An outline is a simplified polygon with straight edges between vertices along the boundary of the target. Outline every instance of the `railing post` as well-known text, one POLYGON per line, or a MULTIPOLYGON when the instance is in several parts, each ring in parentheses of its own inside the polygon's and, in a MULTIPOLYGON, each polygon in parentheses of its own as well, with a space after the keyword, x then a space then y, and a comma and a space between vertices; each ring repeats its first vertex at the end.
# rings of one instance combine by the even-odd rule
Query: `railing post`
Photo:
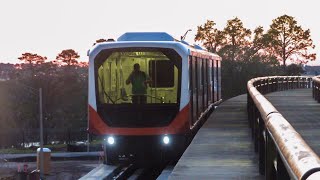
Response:
POLYGON ((315 100, 318 101, 319 94, 318 83, 314 83, 315 85, 314 84, 315 88, 314 86, 315 90, 315 100))
POLYGON ((278 91, 282 91, 282 86, 283 78, 281 78, 283 77, 279 78, 277 82, 278 82, 278 91), (280 79, 280 83, 279 81, 280 79))
POLYGON ((290 177, 287 171, 281 158, 278 152, 277 155, 277 179, 282 180, 290 180, 290 177))
POLYGON ((259 143, 259 171, 261 175, 265 175, 265 138, 264 134, 265 130, 264 120, 263 120, 260 115, 259 120, 259 139, 258 137, 259 143))
POLYGON ((315 99, 316 98, 315 93, 314 87, 315 87, 313 82, 312 89, 312 97, 315 99))
POLYGON ((259 134, 259 127, 258 120, 260 120, 259 118, 261 117, 260 113, 256 107, 255 114, 256 116, 253 123, 253 134, 254 144, 255 152, 258 152, 258 146, 259 136, 258 138, 259 134))
POLYGON ((273 92, 277 91, 278 89, 278 79, 276 78, 274 78, 274 85, 273 92))
POLYGON ((316 101, 318 98, 318 92, 317 87, 317 83, 314 83, 314 87, 315 99, 316 101))
POLYGON ((317 87, 318 83, 314 82, 316 83, 313 83, 314 88, 313 86, 314 90, 314 99, 317 100, 318 100, 318 92, 317 87))
POLYGON ((265 135, 266 133, 266 142, 265 149, 266 147, 265 154, 265 179, 267 180, 271 180, 276 179, 276 171, 274 163, 276 156, 276 148, 274 144, 272 139, 271 139, 269 131, 266 130, 265 135))
POLYGON ((313 83, 312 87, 313 85, 313 96, 316 101, 316 83, 313 83))
POLYGON ((320 90, 319 83, 316 83, 316 94, 317 98, 316 99, 319 104, 320 102, 320 90))
POLYGON ((314 98, 317 102, 319 98, 319 90, 318 83, 316 82, 314 82, 312 86, 313 86, 313 90, 314 98))
POLYGON ((315 99, 317 102, 319 94, 318 91, 319 93, 318 88, 318 83, 314 83, 315 99))
POLYGON ((247 91, 247 105, 248 119, 249 127, 252 128, 253 111, 254 111, 253 105, 253 101, 249 93, 249 91, 247 91))
POLYGON ((297 78, 296 77, 292 77, 292 89, 296 89, 297 87, 297 78))
POLYGON ((266 93, 270 93, 272 89, 272 79, 270 78, 267 79, 268 85, 268 92, 266 93))
POLYGON ((308 78, 308 88, 311 88, 312 79, 310 78, 308 78))
POLYGON ((252 112, 251 127, 251 133, 253 141, 255 140, 255 122, 257 117, 258 111, 255 104, 253 102, 252 112))
POLYGON ((264 82, 263 81, 265 80, 260 80, 260 91, 258 91, 262 94, 264 94, 264 82))
POLYGON ((266 78, 265 81, 265 94, 269 93, 269 78, 266 78))
POLYGON ((263 89, 264 94, 266 94, 267 88, 267 79, 264 79, 263 81, 262 79, 263 89))

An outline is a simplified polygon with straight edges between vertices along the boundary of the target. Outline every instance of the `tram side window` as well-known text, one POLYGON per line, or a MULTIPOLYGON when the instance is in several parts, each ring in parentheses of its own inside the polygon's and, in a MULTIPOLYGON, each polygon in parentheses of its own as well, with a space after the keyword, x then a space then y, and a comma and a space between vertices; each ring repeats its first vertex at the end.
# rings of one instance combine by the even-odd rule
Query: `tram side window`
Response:
POLYGON ((209 59, 207 61, 208 80, 208 87, 207 85, 208 91, 208 102, 209 104, 212 103, 212 68, 211 63, 212 65, 211 61, 213 60, 209 59))
POLYGON ((213 93, 213 102, 214 102, 218 101, 217 92, 217 71, 216 64, 216 60, 214 60, 216 59, 212 60, 212 72, 213 70, 212 75, 213 83, 212 87, 213 93))
POLYGON ((220 85, 220 77, 219 79, 220 73, 219 60, 216 60, 216 82, 217 82, 216 86, 217 96, 217 100, 219 100, 221 95, 219 90, 220 86, 219 83, 220 85))
POLYGON ((203 59, 203 63, 202 61, 203 67, 202 65, 203 71, 202 69, 203 75, 203 112, 206 109, 208 104, 207 103, 207 97, 208 99, 207 95, 208 95, 207 89, 208 91, 207 86, 207 59, 203 59))
POLYGON ((192 62, 191 60, 192 68, 191 66, 192 75, 191 79, 192 91, 191 97, 192 107, 192 125, 194 125, 197 120, 198 108, 198 98, 197 81, 197 59, 196 57, 192 57, 192 62))
POLYGON ((203 60, 201 58, 197 58, 197 69, 198 81, 197 79, 198 83, 198 113, 198 117, 200 117, 201 113, 203 110, 203 72, 202 74, 203 66, 203 60))
POLYGON ((221 94, 221 61, 220 60, 216 62, 219 64, 217 64, 218 72, 218 76, 217 74, 218 78, 218 85, 217 83, 218 89, 218 99, 221 99, 222 95, 221 94))

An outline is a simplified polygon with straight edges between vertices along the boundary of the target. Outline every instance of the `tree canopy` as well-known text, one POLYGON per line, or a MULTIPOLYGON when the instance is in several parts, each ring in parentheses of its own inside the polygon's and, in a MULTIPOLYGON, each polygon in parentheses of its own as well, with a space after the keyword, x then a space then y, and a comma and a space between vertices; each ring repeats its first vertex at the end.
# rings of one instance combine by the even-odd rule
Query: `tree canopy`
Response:
POLYGON ((303 30, 291 16, 283 15, 273 20, 273 21, 266 33, 262 26, 258 26, 252 31, 244 26, 241 20, 237 17, 227 21, 226 25, 222 30, 216 29, 214 21, 208 19, 203 25, 197 26, 198 30, 194 40, 201 42, 209 51, 214 52, 222 57, 222 92, 223 98, 228 98, 245 92, 246 88, 246 82, 253 77, 273 75, 298 75, 302 73, 300 65, 292 66, 287 71, 281 69, 280 62, 285 65, 287 59, 293 60, 298 59, 303 63, 307 60, 311 60, 315 59, 315 54, 307 50, 314 48, 310 34, 310 30, 303 30))
POLYGON ((251 43, 250 40, 251 34, 251 30, 244 27, 242 22, 239 18, 235 18, 227 21, 227 24, 223 31, 225 42, 224 46, 222 47, 221 48, 218 54, 222 56, 224 59, 233 60, 242 60, 244 54, 246 49, 250 47, 251 43))
POLYGON ((225 28, 224 29, 225 39, 226 37, 227 42, 226 42, 228 45, 237 46, 247 45, 249 43, 249 39, 251 35, 251 30, 244 27, 242 21, 238 18, 237 17, 233 19, 227 21, 227 24, 225 28))
POLYGON ((95 44, 105 42, 108 40, 102 38, 97 40, 96 41, 93 45, 97 45, 95 44))
POLYGON ((309 29, 303 30, 301 26, 299 26, 296 20, 292 16, 284 15, 273 20, 267 33, 268 49, 271 53, 279 58, 283 63, 283 65, 285 68, 287 59, 300 61, 301 63, 305 63, 309 60, 315 60, 317 54, 313 53, 310 53, 308 50, 316 48, 312 41, 309 29))
POLYGON ((44 63, 47 58, 48 57, 37 55, 39 54, 35 54, 27 52, 25 53, 23 53, 21 57, 18 57, 19 60, 30 64, 39 64, 44 63))
POLYGON ((6 71, 4 81, 0 81, 0 109, 2 113, 0 115, 0 124, 6 131, 2 133, 10 134, 10 139, 0 139, 0 146, 16 145, 19 146, 25 142, 36 142, 38 137, 37 128, 38 130, 39 109, 38 98, 38 89, 42 87, 43 97, 44 138, 46 144, 53 140, 57 140, 66 141, 66 131, 70 132, 74 128, 78 129, 77 134, 82 133, 82 136, 77 136, 72 139, 83 138, 85 136, 87 109, 87 85, 88 73, 87 75, 88 62, 77 63, 76 59, 80 57, 73 49, 67 49, 58 54, 59 63, 53 60, 48 62, 44 61, 48 58, 28 52, 22 54, 19 58, 23 63, 9 66, 10 68, 0 64, 0 69, 2 68, 6 71), (68 66, 60 65, 65 62, 68 66))
POLYGON ((38 135, 37 130, 39 126, 39 117, 38 90, 41 86, 43 94, 43 106, 44 136, 45 144, 54 141, 66 141, 65 135, 69 129, 77 129, 78 133, 82 132, 82 136, 73 137, 73 139, 84 138, 85 136, 87 109, 87 81, 88 77, 87 70, 88 67, 84 64, 78 65, 62 66, 49 62, 39 64, 35 64, 32 69, 28 68, 30 64, 20 64, 14 68, 8 69, 10 78, 5 81, 0 81, 0 124, 3 129, 2 133, 12 133, 9 139, 0 139, 0 147, 11 145, 21 145, 21 142, 34 142, 38 141, 38 135), (72 74, 74 78, 70 79, 66 74, 67 72, 72 74), (32 70, 33 76, 29 75, 32 70), (64 71, 67 67, 68 71, 64 71), (16 142, 16 144, 11 143, 16 142))
POLYGON ((56 59, 61 61, 67 64, 68 65, 76 64, 78 63, 77 59, 80 57, 79 54, 72 49, 67 49, 65 50, 64 50, 56 56, 56 59))
POLYGON ((217 24, 213 22, 215 21, 207 20, 207 22, 203 25, 198 26, 197 29, 197 33, 195 37, 195 41, 201 41, 203 44, 208 50, 209 51, 215 53, 217 52, 217 48, 224 43, 224 36, 223 32, 214 27, 217 24))
POLYGON ((294 62, 302 63, 303 64, 310 60, 315 60, 316 54, 309 51, 315 48, 315 46, 312 41, 309 29, 305 30, 300 26, 298 24, 294 17, 286 15, 283 15, 273 20, 269 30, 265 33, 262 26, 258 26, 253 32, 249 29, 245 28, 241 20, 237 17, 227 21, 226 27, 222 30, 220 30, 215 27, 216 23, 209 19, 205 24, 197 27, 197 33, 195 37, 195 41, 200 41, 209 51, 217 53, 224 59, 235 60, 250 60, 255 55, 261 55, 268 56, 272 59, 276 58, 285 66, 288 59, 294 62))

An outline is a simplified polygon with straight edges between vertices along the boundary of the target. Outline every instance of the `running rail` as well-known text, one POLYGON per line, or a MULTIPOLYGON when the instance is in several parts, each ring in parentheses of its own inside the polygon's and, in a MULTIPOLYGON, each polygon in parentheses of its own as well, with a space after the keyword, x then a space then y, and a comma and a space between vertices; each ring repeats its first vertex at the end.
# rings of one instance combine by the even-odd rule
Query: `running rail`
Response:
POLYGON ((320 159, 302 138, 289 123, 277 110, 263 95, 272 92, 300 88, 311 88, 312 82, 312 77, 296 76, 271 76, 269 77, 262 77, 251 79, 247 84, 247 105, 249 125, 252 131, 252 136, 254 143, 255 151, 259 153, 259 170, 260 174, 265 175, 265 179, 297 179, 301 180, 310 179, 320 179, 320 159))

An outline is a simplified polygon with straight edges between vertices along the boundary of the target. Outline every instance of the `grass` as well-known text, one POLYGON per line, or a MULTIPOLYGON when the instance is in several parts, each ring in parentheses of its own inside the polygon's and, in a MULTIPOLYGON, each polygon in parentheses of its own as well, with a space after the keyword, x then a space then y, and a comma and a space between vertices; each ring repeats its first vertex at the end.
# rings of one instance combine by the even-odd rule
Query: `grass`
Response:
MULTIPOLYGON (((27 148, 8 148, 0 149, 0 154, 19 154, 32 153, 36 153, 38 147, 34 146, 27 148)), ((56 152, 67 152, 67 144, 52 144, 48 145, 44 145, 44 148, 49 148, 53 153, 56 152)), ((94 140, 89 144, 92 146, 97 146, 102 144, 103 142, 103 140, 94 140)))
MULTIPOLYGON (((0 154, 15 154, 32 153, 36 153, 38 147, 34 146, 33 146, 29 148, 10 148, 0 149, 0 154)), ((67 150, 67 145, 65 144, 55 144, 53 145, 44 145, 44 148, 48 148, 53 152, 66 152, 67 150)))
POLYGON ((0 149, 0 154, 18 154, 31 153, 35 153, 36 151, 29 149, 23 149, 11 148, 8 148, 4 149, 0 149))

